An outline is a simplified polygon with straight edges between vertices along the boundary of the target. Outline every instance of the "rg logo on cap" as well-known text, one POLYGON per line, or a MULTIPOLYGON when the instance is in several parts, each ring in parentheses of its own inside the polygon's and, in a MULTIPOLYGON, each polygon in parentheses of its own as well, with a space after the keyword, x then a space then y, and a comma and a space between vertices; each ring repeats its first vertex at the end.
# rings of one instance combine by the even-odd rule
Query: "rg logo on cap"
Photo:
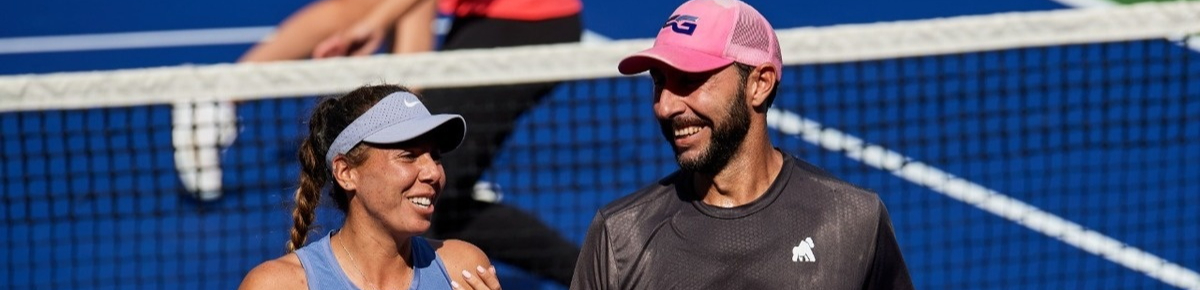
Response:
POLYGON ((668 20, 662 27, 663 28, 670 26, 673 31, 677 33, 689 35, 693 34, 697 26, 695 22, 698 20, 698 17, 689 15, 672 15, 668 20))

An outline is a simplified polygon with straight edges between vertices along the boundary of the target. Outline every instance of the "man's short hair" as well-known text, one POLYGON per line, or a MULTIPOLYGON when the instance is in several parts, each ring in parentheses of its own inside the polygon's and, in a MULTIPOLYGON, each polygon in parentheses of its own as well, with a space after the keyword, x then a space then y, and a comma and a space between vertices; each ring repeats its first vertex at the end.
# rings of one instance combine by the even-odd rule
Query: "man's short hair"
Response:
MULTIPOLYGON (((738 62, 735 62, 734 65, 739 76, 739 81, 740 83, 739 88, 744 89, 747 82, 750 73, 756 67, 738 62)), ((775 99, 780 85, 780 81, 776 80, 767 98, 764 103, 764 108, 769 108, 773 103, 775 99)), ((777 70, 783 68, 776 68, 777 70)))

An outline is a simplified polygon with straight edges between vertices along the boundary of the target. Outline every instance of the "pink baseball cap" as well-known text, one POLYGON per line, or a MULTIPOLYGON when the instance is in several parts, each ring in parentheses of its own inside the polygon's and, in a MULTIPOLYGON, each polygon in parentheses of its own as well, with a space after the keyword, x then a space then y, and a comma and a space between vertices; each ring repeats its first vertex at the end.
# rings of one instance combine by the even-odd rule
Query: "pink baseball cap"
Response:
MULTIPOLYGON (((648 70, 659 62, 686 72, 704 72, 721 68, 736 62, 747 65, 756 66, 766 63, 773 63, 777 71, 782 69, 781 54, 777 37, 768 21, 755 9, 742 1, 734 0, 693 0, 684 3, 677 9, 662 27, 657 36, 653 47, 625 58, 618 64, 618 69, 623 75, 635 74, 648 70)), ((781 71, 775 72, 781 75, 781 71)))

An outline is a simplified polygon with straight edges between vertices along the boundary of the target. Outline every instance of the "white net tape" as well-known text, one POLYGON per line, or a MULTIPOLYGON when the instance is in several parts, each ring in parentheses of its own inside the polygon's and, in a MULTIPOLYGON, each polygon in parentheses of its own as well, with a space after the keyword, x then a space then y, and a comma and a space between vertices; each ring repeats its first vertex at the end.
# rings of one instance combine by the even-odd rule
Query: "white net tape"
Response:
MULTIPOLYGON (((620 76, 614 67, 620 58, 651 45, 651 40, 630 40, 588 45, 574 44, 400 55, 382 55, 369 57, 253 64, 227 64, 0 77, 0 111, 84 108, 173 103, 182 100, 220 100, 322 95, 343 92, 366 83, 393 82, 425 88, 583 79, 620 76)), ((926 20, 778 30, 785 63, 791 65, 958 53, 1014 48, 1161 38, 1176 38, 1200 31, 1200 2, 1165 2, 1101 8, 999 14, 926 20)))

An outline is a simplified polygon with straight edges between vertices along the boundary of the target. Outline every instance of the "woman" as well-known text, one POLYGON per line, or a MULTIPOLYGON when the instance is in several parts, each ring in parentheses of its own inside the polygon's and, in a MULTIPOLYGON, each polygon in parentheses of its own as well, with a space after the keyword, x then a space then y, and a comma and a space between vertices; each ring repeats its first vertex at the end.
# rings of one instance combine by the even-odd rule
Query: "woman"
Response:
MULTIPOLYGON (((554 88, 554 83, 527 84, 422 90, 427 106, 432 112, 455 112, 483 126, 473 127, 461 148, 453 155, 444 160, 449 183, 439 205, 443 210, 436 219, 430 234, 434 237, 466 240, 480 247, 493 258, 566 285, 570 283, 579 249, 538 218, 512 206, 496 202, 495 194, 481 194, 478 186, 490 187, 479 181, 484 171, 491 167, 494 156, 510 136, 517 119, 542 101, 554 88)), ((443 13, 454 18, 439 50, 475 49, 575 42, 580 41, 582 26, 580 15, 582 4, 579 0, 438 0, 437 7, 443 13)), ((412 31, 402 25, 390 27, 387 23, 419 23, 404 18, 419 16, 410 12, 433 0, 384 0, 393 4, 379 4, 389 8, 371 10, 370 15, 325 39, 312 51, 315 58, 369 54, 378 50, 386 31, 412 31), (389 10, 399 7, 412 7, 410 11, 389 10)), ((393 41, 401 45, 416 33, 402 32, 396 34, 393 41)))
MULTIPOLYGON (((428 51, 434 47, 433 21, 438 10, 454 18, 440 50, 504 47, 557 43, 578 42, 582 31, 581 0, 319 0, 289 17, 270 40, 258 44, 243 56, 241 62, 255 62, 292 59, 368 55, 376 52, 390 41, 390 53, 410 53, 428 51)), ((468 132, 469 136, 458 152, 445 160, 448 183, 439 205, 442 210, 428 235, 441 239, 462 239, 477 245, 494 258, 565 285, 569 284, 579 248, 536 217, 509 205, 495 202, 496 198, 477 197, 476 187, 484 171, 489 168, 496 152, 511 134, 515 121, 528 110, 539 103, 554 87, 553 83, 423 90, 425 105, 432 112, 456 112, 478 124, 486 124, 468 132)))
POLYGON ((290 253, 258 265, 245 277, 240 289, 421 289, 500 289, 494 269, 483 252, 470 243, 455 240, 437 241, 419 236, 430 228, 434 205, 445 184, 445 176, 440 161, 440 154, 455 149, 462 141, 466 129, 465 121, 458 115, 431 115, 415 94, 400 86, 382 85, 362 87, 343 96, 324 100, 313 111, 309 125, 310 133, 301 145, 299 156, 302 167, 300 186, 295 195, 294 224, 287 247, 290 253), (340 229, 304 246, 322 189, 330 186, 330 196, 346 217, 340 229))

